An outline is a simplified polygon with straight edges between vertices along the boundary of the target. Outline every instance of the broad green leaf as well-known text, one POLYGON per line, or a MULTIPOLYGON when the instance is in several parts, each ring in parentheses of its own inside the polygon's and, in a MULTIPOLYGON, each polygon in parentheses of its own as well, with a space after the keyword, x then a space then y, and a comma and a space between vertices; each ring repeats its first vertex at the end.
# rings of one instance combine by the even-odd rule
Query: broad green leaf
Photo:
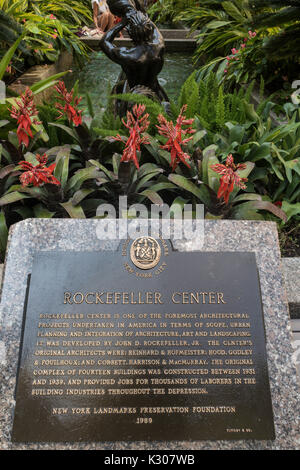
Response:
POLYGON ((2 210, 0 213, 0 245, 1 261, 5 260, 4 259, 7 244, 8 234, 8 230, 5 218, 4 212, 2 210))
POLYGON ((67 212, 71 218, 85 219, 86 218, 83 210, 81 206, 79 205, 75 206, 72 204, 72 200, 67 201, 69 202, 59 204, 67 211, 67 212))
POLYGON ((34 215, 37 218, 52 218, 55 214, 55 212, 50 212, 46 207, 41 204, 38 204, 33 207, 34 215))
POLYGON ((169 214, 171 217, 171 214, 173 219, 177 213, 179 207, 182 213, 184 209, 184 207, 189 201, 179 196, 175 198, 170 208, 169 214))
POLYGON ((30 196, 26 194, 15 191, 16 192, 13 192, 6 194, 0 198, 0 206, 5 206, 3 205, 11 204, 15 202, 19 201, 23 199, 30 198, 30 196))
POLYGON ((83 169, 79 170, 78 170, 72 178, 70 178, 66 185, 66 192, 70 191, 74 191, 75 192, 80 189, 81 186, 84 181, 91 179, 95 179, 100 175, 98 170, 94 166, 83 169))
POLYGON ((251 200, 250 202, 246 202, 242 204, 240 204, 234 207, 230 215, 231 218, 238 220, 264 220, 264 219, 263 215, 258 213, 256 208, 254 206, 253 208, 253 203, 251 200))
POLYGON ((37 26, 33 24, 27 23, 26 27, 26 31, 27 30, 33 34, 41 35, 39 34, 41 34, 41 30, 37 26))
POLYGON ((186 178, 180 175, 174 174, 170 174, 168 178, 171 182, 185 190, 191 193, 195 196, 203 203, 208 206, 210 205, 210 195, 208 190, 204 184, 197 186, 186 178))
MULTIPOLYGON (((244 170, 237 170, 236 174, 242 178, 248 178, 249 174, 251 173, 255 166, 256 165, 252 162, 248 162, 250 161, 246 162, 245 161, 246 167, 244 170)), ((232 202, 233 201, 240 190, 240 188, 236 186, 235 186, 230 196, 230 197, 229 201, 232 202)))
POLYGON ((143 177, 148 174, 158 172, 162 172, 162 169, 158 166, 156 164, 150 163, 144 163, 140 168, 138 172, 138 177, 139 179, 143 177))
POLYGON ((206 24, 206 27, 210 29, 217 29, 224 26, 230 25, 233 22, 227 21, 214 20, 206 24))
POLYGON ((146 197, 152 202, 157 205, 163 205, 164 203, 162 199, 157 192, 147 189, 140 193, 139 194, 146 197))
POLYGON ((93 189, 85 188, 84 189, 78 190, 74 195, 71 200, 73 206, 77 206, 80 202, 96 190, 93 189))
MULTIPOLYGON (((215 145, 213 144, 203 150, 202 172, 202 181, 206 184, 210 183, 209 182, 208 176, 209 160, 210 158, 215 157, 216 150, 218 149, 217 145, 215 145)), ((219 163, 219 162, 220 161, 216 162, 219 163)))
POLYGON ((61 183, 62 188, 64 189, 66 185, 68 180, 69 170, 70 148, 65 148, 67 149, 62 149, 58 152, 56 160, 56 166, 54 171, 54 175, 61 183))
POLYGON ((271 155, 271 143, 267 142, 262 144, 256 143, 254 144, 250 153, 247 157, 250 161, 255 162, 264 158, 266 158, 271 155))
POLYGON ((120 155, 116 153, 115 153, 112 158, 113 168, 113 170, 115 174, 118 174, 118 172, 120 164, 121 159, 121 155, 120 155))
POLYGON ((287 221, 288 221, 293 217, 297 215, 300 215, 300 202, 292 204, 286 201, 283 201, 282 205, 282 209, 285 213, 287 217, 287 221))
POLYGON ((234 198, 234 203, 244 201, 249 201, 253 200, 258 201, 262 200, 262 196, 258 194, 250 193, 244 193, 240 195, 239 195, 234 198))
POLYGON ((139 189, 143 187, 145 183, 153 178, 153 177, 159 173, 162 173, 162 169, 158 168, 157 168, 150 173, 148 173, 144 176, 145 177, 139 178, 137 182, 135 191, 138 192, 139 189))
POLYGON ((240 145, 242 141, 246 130, 244 126, 239 125, 235 125, 231 127, 229 136, 230 142, 236 142, 240 145))
POLYGON ((207 172, 208 184, 210 188, 217 192, 219 185, 219 176, 211 167, 211 166, 219 163, 219 161, 217 157, 212 155, 213 156, 208 157, 207 162, 207 172))
POLYGON ((236 21, 242 23, 242 25, 245 21, 245 17, 241 14, 240 10, 236 7, 234 3, 229 1, 223 1, 222 4, 222 6, 229 16, 236 20, 236 21))
POLYGON ((102 170, 111 180, 115 180, 116 178, 114 174, 103 165, 97 161, 95 160, 89 160, 89 163, 93 165, 93 166, 89 168, 91 168, 96 167, 102 170))
POLYGON ((194 146, 195 145, 207 134, 207 131, 206 130, 203 130, 196 132, 193 137, 193 138, 192 142, 194 146))
POLYGON ((66 126, 58 123, 48 123, 49 126, 52 126, 60 128, 70 135, 73 138, 78 142, 79 142, 78 136, 77 136, 76 132, 69 127, 66 126))
POLYGON ((173 184, 169 182, 160 182, 162 183, 157 183, 153 185, 151 185, 151 190, 158 192, 158 191, 170 189, 175 189, 177 188, 176 185, 173 184))
POLYGON ((12 172, 16 170, 16 166, 13 164, 0 168, 0 179, 2 179, 4 178, 12 172))
POLYGON ((287 217, 286 213, 275 205, 268 201, 254 201, 250 203, 255 208, 259 210, 265 210, 272 213, 277 217, 281 219, 285 222, 287 222, 287 217))
POLYGON ((0 79, 1 81, 11 60, 14 55, 16 50, 23 39, 25 34, 23 33, 17 40, 10 48, 5 54, 0 62, 0 79))

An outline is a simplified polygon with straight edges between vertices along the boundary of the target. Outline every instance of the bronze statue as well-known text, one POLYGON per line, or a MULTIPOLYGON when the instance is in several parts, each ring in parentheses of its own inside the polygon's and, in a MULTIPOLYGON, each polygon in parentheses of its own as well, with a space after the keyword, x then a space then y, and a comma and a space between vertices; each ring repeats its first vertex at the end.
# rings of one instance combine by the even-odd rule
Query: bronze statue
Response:
MULTIPOLYGON (((167 102, 168 98, 165 92, 159 84, 157 77, 163 67, 165 46, 163 37, 158 29, 146 13, 139 0, 107 0, 108 5, 112 13, 120 17, 121 21, 103 36, 101 40, 101 47, 104 53, 113 61, 117 63, 122 67, 123 73, 113 92, 124 93, 129 92, 142 94, 153 99, 157 99, 161 102, 167 102), (133 42, 133 47, 118 47, 113 44, 114 40, 125 27, 129 36, 133 42)), ((124 114, 124 107, 119 103, 118 113, 124 114)))

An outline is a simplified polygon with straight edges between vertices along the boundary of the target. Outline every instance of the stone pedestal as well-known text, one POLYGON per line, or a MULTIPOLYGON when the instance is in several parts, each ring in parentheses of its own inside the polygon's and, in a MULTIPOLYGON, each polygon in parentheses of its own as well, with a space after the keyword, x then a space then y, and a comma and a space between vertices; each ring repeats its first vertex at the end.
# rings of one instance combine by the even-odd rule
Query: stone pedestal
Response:
POLYGON ((88 252, 102 250, 116 250, 120 241, 105 242, 98 239, 96 233, 97 227, 104 222, 97 220, 47 220, 35 219, 22 222, 13 227, 10 234, 5 267, 0 316, 1 333, 0 342, 0 440, 2 449, 89 449, 122 450, 155 449, 159 450, 206 449, 298 449, 300 444, 299 425, 299 396, 296 372, 292 359, 291 335, 286 295, 283 286, 281 263, 276 224, 267 222, 239 221, 205 221, 204 247, 196 240, 174 242, 174 247, 180 251, 231 252, 255 252, 259 271, 266 332, 266 343, 276 437, 275 441, 212 441, 160 442, 117 442, 42 444, 11 444, 11 433, 15 403, 14 398, 24 303, 26 291, 27 277, 32 268, 33 257, 36 252, 53 250, 64 251, 88 252))

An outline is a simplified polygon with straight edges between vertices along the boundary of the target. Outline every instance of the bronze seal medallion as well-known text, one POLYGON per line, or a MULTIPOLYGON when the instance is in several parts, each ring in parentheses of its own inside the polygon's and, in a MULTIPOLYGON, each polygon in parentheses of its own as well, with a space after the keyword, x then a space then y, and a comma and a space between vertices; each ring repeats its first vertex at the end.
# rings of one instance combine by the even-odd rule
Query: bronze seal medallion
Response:
POLYGON ((144 270, 148 270, 153 268, 159 263, 161 256, 161 248, 159 243, 154 238, 150 237, 140 237, 133 242, 130 249, 130 256, 131 260, 135 266, 139 268, 144 270))

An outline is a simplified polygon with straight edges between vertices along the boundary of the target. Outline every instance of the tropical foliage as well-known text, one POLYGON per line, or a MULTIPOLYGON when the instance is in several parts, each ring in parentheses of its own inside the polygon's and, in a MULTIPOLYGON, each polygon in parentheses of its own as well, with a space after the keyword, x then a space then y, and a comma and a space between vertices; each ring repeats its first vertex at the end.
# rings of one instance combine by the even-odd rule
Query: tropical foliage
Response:
MULTIPOLYGON (((300 62, 299 58, 300 10, 300 0, 255 0, 251 1, 243 0, 220 1, 216 0, 204 0, 187 5, 183 2, 168 0, 168 9, 173 12, 173 21, 182 21, 198 33, 198 45, 195 56, 196 62, 200 68, 205 63, 204 70, 209 73, 213 69, 219 68, 219 72, 227 82, 234 86, 238 83, 246 83, 250 80, 263 76, 268 87, 273 91, 286 88, 287 82, 291 85, 293 81, 299 79, 300 62)), ((154 15, 158 5, 158 1, 152 8, 154 15)), ((161 8, 162 15, 166 7, 161 8)))
MULTIPOLYGON (((139 95, 130 94, 113 97, 101 120, 95 119, 92 104, 89 100, 90 117, 82 111, 76 89, 68 90, 59 76, 35 85, 20 97, 8 98, 5 105, 1 105, 0 140, 1 167, 0 172, 0 237, 3 256, 9 226, 19 220, 31 217, 68 217, 81 218, 97 216, 97 208, 103 203, 113 203, 117 210, 119 196, 126 195, 129 203, 166 204, 171 208, 186 204, 204 204, 206 218, 267 219, 280 221, 297 220, 300 214, 300 115, 298 107, 289 103, 284 107, 285 121, 278 125, 270 117, 270 112, 274 107, 272 100, 267 100, 255 109, 250 100, 252 86, 229 93, 213 72, 206 78, 200 78, 195 71, 188 79, 182 88, 177 101, 172 103, 168 112, 161 105, 139 95), (54 86, 55 92, 52 103, 36 106, 34 102, 35 94, 47 86, 54 86), (123 120, 114 118, 112 103, 117 98, 128 102, 129 110, 123 120)), ((17 45, 6 54, 0 65, 3 72, 17 45)))
POLYGON ((67 49, 78 57, 86 52, 76 33, 83 24, 87 24, 91 22, 91 9, 88 2, 84 2, 77 0, 73 0, 66 2, 55 0, 48 2, 41 0, 30 1, 26 0, 0 0, 0 57, 3 56, 8 46, 11 46, 22 35, 22 40, 18 45, 17 52, 7 70, 6 80, 9 80, 17 76, 28 67, 37 64, 48 62, 53 62, 57 60, 61 50, 67 49))

